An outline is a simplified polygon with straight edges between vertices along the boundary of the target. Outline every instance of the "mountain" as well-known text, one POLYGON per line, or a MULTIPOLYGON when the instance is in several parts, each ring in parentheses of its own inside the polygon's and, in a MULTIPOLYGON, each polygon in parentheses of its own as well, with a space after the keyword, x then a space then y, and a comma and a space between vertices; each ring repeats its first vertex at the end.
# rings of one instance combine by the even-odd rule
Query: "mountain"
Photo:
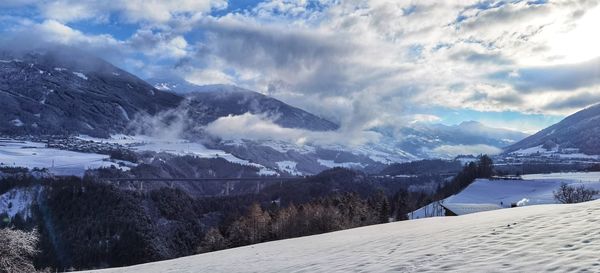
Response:
POLYGON ((0 52, 0 99, 3 103, 3 107, 0 111, 0 132, 15 134, 83 134, 106 137, 111 134, 128 132, 129 126, 138 114, 149 117, 177 109, 196 114, 190 122, 191 128, 207 124, 221 117, 249 112, 256 114, 266 114, 277 118, 275 122, 284 127, 314 130, 335 130, 338 126, 331 122, 279 101, 251 91, 231 86, 210 86, 194 87, 195 93, 186 96, 159 90, 135 76, 110 64, 103 60, 75 49, 58 47, 56 48, 25 52, 5 51, 0 52))
MULTIPOLYGON (((337 130, 338 125, 325 119, 256 92, 228 85, 194 86, 194 93, 180 94, 159 90, 133 75, 114 66, 103 60, 75 49, 58 47, 50 49, 23 52, 7 51, 0 52, 0 98, 3 106, 0 110, 0 134, 19 135, 76 135, 81 134, 105 138, 115 134, 158 133, 172 133, 185 137, 194 142, 202 142, 210 138, 200 128, 221 117, 250 113, 268 116, 277 124, 283 127, 319 131, 337 130), (181 121, 182 127, 168 126, 181 121)), ((284 170, 288 173, 299 174, 312 174, 337 165, 345 166, 346 160, 359 167, 375 163, 366 156, 354 154, 350 151, 319 150, 313 146, 308 154, 303 146, 288 152, 277 148, 290 143, 278 143, 276 147, 253 142, 243 142, 242 146, 230 147, 220 142, 200 144, 216 149, 210 156, 217 154, 224 150, 231 150, 236 162, 257 162, 274 170, 284 170)), ((155 150, 159 151, 172 144, 153 143, 155 150)), ((122 142, 121 138, 102 141, 122 142)))
POLYGON ((582 153, 590 155, 600 155, 600 121, 600 103, 596 105, 586 108, 567 117, 558 123, 544 129, 533 135, 522 140, 517 143, 506 148, 504 151, 508 153, 537 147, 542 149, 559 151, 565 149, 575 149, 582 153))
POLYGON ((183 98, 175 94, 158 90, 133 75, 114 66, 103 60, 74 49, 56 48, 48 50, 23 52, 5 51, 0 52, 0 100, 3 106, 0 110, 0 132, 27 134, 55 134, 76 133, 103 136, 124 131, 136 113, 146 113, 150 115, 178 106, 183 98))
POLYGON ((156 77, 145 80, 150 84, 159 90, 180 93, 198 92, 200 86, 191 83, 183 79, 174 77, 166 78, 159 78, 156 77))
POLYGON ((476 121, 466 121, 457 125, 429 124, 417 124, 411 127, 407 127, 404 132, 413 143, 422 142, 424 144, 419 146, 427 146, 427 143, 443 143, 446 145, 459 145, 457 144, 468 145, 483 144, 498 147, 505 147, 527 137, 527 134, 520 132, 504 129, 490 127, 476 121))
POLYGON ((275 123, 286 128, 299 128, 314 131, 329 131, 339 129, 338 125, 328 120, 324 119, 275 99, 256 92, 230 85, 206 85, 197 87, 195 92, 191 93, 186 96, 189 100, 190 107, 194 109, 203 109, 202 114, 196 118, 202 124, 207 124, 214 121, 219 118, 230 115, 242 115, 246 113, 257 114, 263 114, 273 118, 275 123))
POLYGON ((324 119, 275 99, 254 91, 232 85, 223 84, 201 85, 195 85, 183 79, 175 77, 169 78, 151 78, 147 80, 157 89, 167 91, 172 91, 183 95, 189 99, 189 106, 193 109, 202 109, 201 113, 192 117, 202 124, 207 124, 216 120, 221 117, 232 115, 241 115, 246 113, 257 114, 263 114, 274 119, 275 123, 286 128, 299 128, 314 131, 327 131, 339 129, 338 125, 328 120, 324 119))
POLYGON ((490 127, 475 121, 468 121, 455 125, 451 125, 418 123, 403 127, 396 133, 390 128, 378 128, 375 130, 384 136, 384 141, 392 143, 397 148, 418 158, 434 158, 438 157, 447 158, 451 158, 457 155, 457 154, 447 150, 457 150, 461 153, 468 154, 488 153, 491 151, 501 151, 501 149, 526 137, 528 134, 510 130, 490 127))
MULTIPOLYGON (((177 79, 156 81, 154 86, 100 59, 77 50, 57 48, 19 53, 5 51, 0 53, 0 97, 4 107, 0 109, 0 133, 18 135, 81 134, 104 137, 116 134, 166 134, 198 143, 215 151, 208 154, 203 147, 197 153, 212 156, 224 152, 237 158, 236 162, 247 162, 259 164, 261 170, 268 169, 290 174, 314 174, 329 168, 338 167, 352 168, 378 173, 388 164, 435 157, 454 157, 446 151, 437 151, 441 147, 460 145, 492 145, 489 147, 503 147, 522 137, 521 133, 487 127, 477 122, 466 122, 455 126, 417 124, 403 128, 399 138, 391 128, 374 130, 384 136, 377 142, 351 147, 332 145, 301 144, 275 139, 264 141, 243 139, 233 140, 223 140, 207 134, 203 128, 221 117, 242 115, 248 113, 265 116, 281 127, 301 129, 311 131, 332 131, 338 129, 340 125, 257 92, 230 85, 211 85, 197 86, 177 79)), ((166 144, 153 142, 153 151, 169 150, 173 144, 166 144)), ((182 143, 179 138, 174 143, 182 143)))

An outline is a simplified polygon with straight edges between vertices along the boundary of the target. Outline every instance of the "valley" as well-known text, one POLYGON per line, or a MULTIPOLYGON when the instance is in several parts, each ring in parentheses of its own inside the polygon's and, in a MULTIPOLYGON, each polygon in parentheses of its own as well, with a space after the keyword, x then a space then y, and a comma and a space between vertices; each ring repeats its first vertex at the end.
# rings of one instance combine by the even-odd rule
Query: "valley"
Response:
POLYGON ((298 273, 359 272, 600 272, 600 35, 600 0, 472 0, 450 1, 312 0, 0 0, 0 273, 88 272, 92 273, 165 272, 293 272, 298 273))

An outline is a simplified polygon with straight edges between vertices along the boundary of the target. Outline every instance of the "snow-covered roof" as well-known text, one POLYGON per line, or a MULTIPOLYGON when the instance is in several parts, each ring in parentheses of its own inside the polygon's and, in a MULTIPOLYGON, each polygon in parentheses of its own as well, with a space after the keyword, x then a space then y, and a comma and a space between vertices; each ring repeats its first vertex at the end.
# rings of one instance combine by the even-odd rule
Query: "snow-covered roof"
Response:
POLYGON ((479 212, 486 211, 501 209, 502 207, 498 204, 481 204, 461 203, 444 203, 446 204, 441 204, 443 207, 457 215, 461 215, 479 212))

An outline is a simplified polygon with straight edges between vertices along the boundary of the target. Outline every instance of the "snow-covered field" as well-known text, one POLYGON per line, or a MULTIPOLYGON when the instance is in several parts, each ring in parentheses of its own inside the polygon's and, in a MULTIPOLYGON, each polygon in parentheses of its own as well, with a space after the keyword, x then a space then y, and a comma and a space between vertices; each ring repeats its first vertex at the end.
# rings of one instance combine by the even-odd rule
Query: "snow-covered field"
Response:
POLYGON ((44 147, 46 144, 26 141, 1 140, 0 143, 0 162, 3 166, 36 168, 48 168, 51 173, 58 175, 73 175, 82 176, 86 169, 114 166, 118 167, 118 164, 108 161, 109 155, 76 152, 49 148, 44 147))
POLYGON ((332 160, 328 160, 318 159, 319 164, 328 168, 331 168, 340 167, 352 169, 365 167, 364 166, 364 165, 360 163, 354 162, 348 162, 336 163, 336 162, 332 160))
POLYGON ((97 138, 81 135, 78 138, 85 140, 103 143, 114 143, 126 146, 134 150, 141 151, 163 152, 178 155, 192 155, 205 158, 215 158, 219 157, 233 163, 253 166, 259 168, 259 175, 263 175, 267 176, 278 175, 276 172, 262 165, 251 162, 247 160, 241 159, 231 154, 221 150, 209 149, 200 143, 179 139, 172 139, 167 140, 150 136, 138 135, 134 136, 124 135, 114 135, 107 139, 97 138))
POLYGON ((567 172, 565 173, 560 173, 538 174, 534 174, 522 175, 522 178, 528 180, 562 180, 574 182, 600 182, 600 172, 567 172))
POLYGON ((536 155, 544 157, 558 157, 562 159, 582 159, 591 160, 589 159, 595 160, 600 159, 600 155, 590 155, 584 154, 578 151, 561 151, 557 148, 552 149, 548 150, 543 148, 543 144, 538 146, 532 147, 515 151, 510 153, 512 155, 523 156, 527 156, 536 155))
MULTIPOLYGON (((520 206, 543 204, 553 204, 557 202, 554 199, 553 192, 563 183, 576 186, 582 184, 589 188, 600 190, 600 172, 575 172, 571 173, 559 173, 526 175, 522 176, 523 180, 500 180, 478 179, 458 194, 454 195, 443 200, 443 204, 493 204, 508 207, 514 203, 520 206)), ((410 214, 409 218, 414 219, 419 218, 430 217, 436 211, 441 212, 435 208, 437 204, 431 204, 426 207, 422 208, 410 214)))
POLYGON ((98 272, 313 272, 534 272, 600 272, 600 262, 598 255, 600 251, 600 200, 572 205, 541 205, 498 210, 455 217, 439 217, 384 224, 319 235, 260 244, 171 260, 129 267, 104 270, 98 272))

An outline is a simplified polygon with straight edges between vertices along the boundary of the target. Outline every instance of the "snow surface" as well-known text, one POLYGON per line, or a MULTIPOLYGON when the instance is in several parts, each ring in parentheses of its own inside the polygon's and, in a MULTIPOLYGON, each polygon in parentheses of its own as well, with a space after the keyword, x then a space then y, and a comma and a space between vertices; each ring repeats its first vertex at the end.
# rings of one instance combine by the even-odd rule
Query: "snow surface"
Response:
POLYGON ((579 182, 600 182, 600 172, 568 172, 564 173, 560 173, 538 174, 534 174, 522 175, 522 179, 533 180, 541 180, 546 179, 561 180, 565 180, 579 182))
POLYGON ((282 171, 286 172, 292 175, 300 176, 304 174, 303 173, 297 170, 296 165, 297 167, 297 162, 291 161, 280 161, 275 163, 277 165, 279 170, 282 171))
POLYGON ((258 174, 266 176, 278 175, 278 173, 262 165, 251 162, 247 160, 241 159, 231 154, 224 151, 206 148, 203 144, 186 140, 180 139, 167 140, 150 136, 139 135, 133 136, 120 134, 116 134, 107 139, 90 137, 91 136, 82 135, 78 136, 79 139, 103 143, 114 143, 130 147, 131 149, 139 151, 146 151, 163 152, 181 156, 186 155, 191 155, 206 158, 222 158, 230 162, 259 168, 258 174))
POLYGON ((25 124, 21 121, 21 120, 17 118, 18 119, 11 120, 11 122, 14 126, 21 127, 25 124))
POLYGON ((14 218, 18 214, 25 219, 31 218, 31 205, 32 205, 37 193, 38 187, 33 188, 15 188, 1 195, 0 196, 0 214, 7 213, 10 218, 14 218))
POLYGON ((84 74, 80 72, 71 72, 75 75, 82 79, 87 80, 88 80, 88 77, 84 74))
POLYGON ((539 155, 545 157, 557 157, 563 159, 600 159, 600 155, 589 155, 578 152, 567 151, 571 149, 563 149, 563 153, 556 148, 550 150, 546 150, 542 145, 537 146, 524 149, 520 149, 509 154, 513 155, 524 156, 539 155))
MULTIPOLYGON (((522 176, 523 180, 500 180, 478 179, 458 194, 449 197, 442 201, 445 204, 451 204, 455 203, 466 204, 496 204, 508 207, 513 203, 519 203, 523 205, 552 204, 557 203, 553 195, 553 191, 557 190, 562 183, 576 186, 582 184, 589 188, 600 190, 600 172, 574 172, 570 173, 558 173, 526 175, 522 176)), ((436 204, 431 204, 409 214, 409 218, 414 219, 428 217, 436 210, 436 204)))
POLYGON ((355 168, 363 168, 364 166, 363 164, 354 162, 347 162, 337 163, 332 160, 327 160, 319 159, 317 160, 319 164, 329 168, 341 167, 346 168, 352 169, 355 168))
POLYGON ((105 155, 90 153, 85 153, 55 149, 51 148, 46 148, 44 143, 31 142, 27 141, 0 140, 0 163, 6 166, 14 166, 32 168, 47 168, 52 173, 58 175, 70 175, 83 176, 85 170, 103 167, 109 167, 112 165, 126 170, 126 167, 120 167, 116 164, 109 161, 109 156, 105 155))
POLYGON ((600 251, 600 200, 585 203, 566 205, 541 205, 498 210, 453 217, 439 217, 391 223, 293 239, 265 243, 171 260, 128 267, 102 270, 95 272, 182 272, 370 272, 550 272, 600 272, 600 263, 597 258, 600 251))

